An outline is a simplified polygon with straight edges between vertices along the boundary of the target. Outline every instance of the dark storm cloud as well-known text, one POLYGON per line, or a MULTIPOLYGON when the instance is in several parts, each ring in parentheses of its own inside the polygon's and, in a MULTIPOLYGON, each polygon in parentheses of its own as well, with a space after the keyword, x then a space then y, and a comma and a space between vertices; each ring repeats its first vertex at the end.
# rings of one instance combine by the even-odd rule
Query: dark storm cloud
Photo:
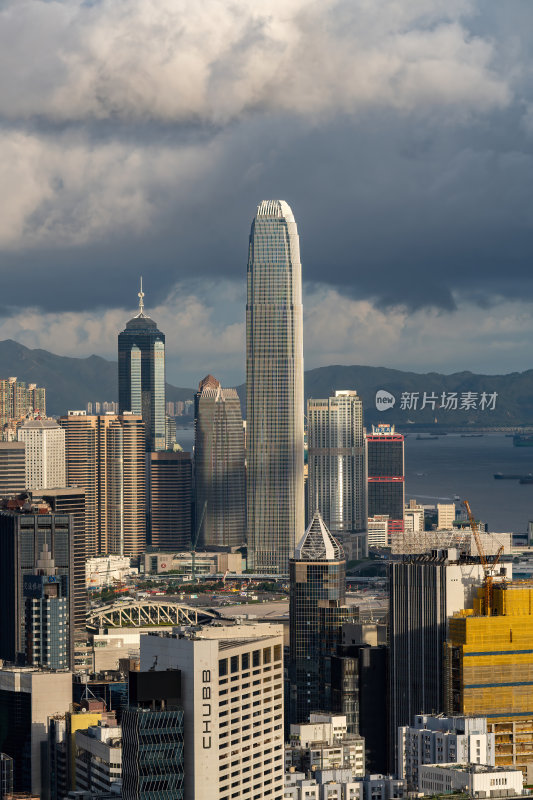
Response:
POLYGON ((149 3, 114 0, 106 5, 54 4, 54 14, 41 2, 12 3, 10 21, 4 15, 3 63, 14 77, 1 99, 4 119, 0 137, 7 164, 1 177, 7 213, 0 224, 0 267, 4 292, 11 307, 37 306, 56 311, 133 305, 137 275, 146 275, 152 305, 162 303, 176 283, 193 278, 244 281, 249 225, 259 199, 283 196, 293 208, 301 234, 305 281, 329 285, 354 298, 368 298, 383 306, 454 309, 459 291, 481 304, 494 295, 524 298, 533 296, 530 268, 532 237, 533 117, 530 113, 528 29, 533 21, 533 9, 521 2, 496 3, 450 2, 443 13, 441 3, 419 0, 406 7, 383 0, 371 11, 366 3, 269 2, 265 18, 253 17, 247 3, 208 2, 204 11, 196 7, 186 40, 171 32, 188 4, 160 3, 167 20, 149 3), (26 47, 37 48, 36 68, 16 71, 26 47), (7 41, 18 13, 20 48, 7 41), (129 49, 124 44, 135 24, 141 30, 129 49), (141 81, 130 78, 138 59, 142 62, 141 81), (160 58, 162 30, 167 59, 160 58))

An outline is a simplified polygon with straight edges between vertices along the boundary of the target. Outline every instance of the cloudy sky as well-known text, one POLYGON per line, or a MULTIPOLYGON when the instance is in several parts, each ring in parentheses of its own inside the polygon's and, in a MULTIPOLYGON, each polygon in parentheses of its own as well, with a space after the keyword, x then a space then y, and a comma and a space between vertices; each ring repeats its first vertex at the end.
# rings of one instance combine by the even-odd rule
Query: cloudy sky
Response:
POLYGON ((334 363, 382 365, 416 370, 505 372, 533 367, 529 344, 533 336, 533 93, 532 56, 533 2, 519 0, 201 0, 0 0, 0 280, 0 336, 62 354, 115 356, 116 334, 134 310, 139 274, 144 274, 147 310, 167 334, 168 378, 177 385, 192 386, 209 370, 229 385, 243 380, 245 277, 249 226, 259 200, 280 197, 291 204, 300 230, 304 281, 306 368, 334 363))

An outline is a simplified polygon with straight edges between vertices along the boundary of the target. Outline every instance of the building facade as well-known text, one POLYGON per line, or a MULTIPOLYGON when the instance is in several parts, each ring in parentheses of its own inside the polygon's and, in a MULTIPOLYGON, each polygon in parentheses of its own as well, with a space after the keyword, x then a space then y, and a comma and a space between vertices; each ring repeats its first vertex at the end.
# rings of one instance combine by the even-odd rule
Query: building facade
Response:
POLYGON ((26 488, 32 490, 40 490, 45 487, 64 487, 66 483, 65 456, 65 432, 55 420, 41 419, 27 419, 18 429, 17 433, 18 441, 24 442, 26 450, 25 464, 26 474, 26 488))
POLYGON ((107 721, 95 726, 90 726, 85 730, 75 730, 75 789, 97 793, 109 793, 114 787, 119 787, 122 779, 122 729, 115 723, 107 721))
POLYGON ((21 493, 26 487, 25 456, 25 443, 16 441, 4 442, 0 441, 0 497, 21 493))
POLYGON ((165 335, 157 329, 157 325, 151 318, 144 314, 142 280, 139 295, 139 313, 128 322, 125 329, 118 335, 118 363, 119 415, 128 412, 143 417, 146 447, 147 451, 166 450, 165 387, 165 335))
POLYGON ((68 577, 58 575, 46 541, 36 565, 35 573, 23 575, 23 593, 25 608, 25 634, 26 640, 25 655, 27 665, 56 670, 68 669, 70 665, 70 632, 71 628, 69 614, 68 577))
POLYGON ((244 545, 246 538, 246 509, 244 431, 239 397, 235 389, 223 389, 216 379, 209 375, 201 381, 195 399, 195 496, 198 543, 200 547, 218 546, 237 547, 244 545))
POLYGON ((396 535, 403 533, 404 527, 405 484, 404 453, 404 436, 395 432, 394 426, 385 424, 372 425, 372 432, 366 435, 367 488, 368 496, 368 516, 388 515, 388 530, 389 540, 396 535))
POLYGON ((308 519, 318 509, 328 527, 339 540, 350 559, 360 559, 366 555, 366 501, 363 408, 361 399, 355 391, 336 391, 332 397, 325 399, 309 399, 307 404, 308 426, 308 519))
POLYGON ((44 388, 38 387, 34 383, 27 384, 14 377, 6 379, 0 379, 0 435, 5 424, 21 420, 29 414, 34 415, 46 416, 46 393, 44 388))
POLYGON ((67 415, 58 421, 65 430, 67 475, 67 484, 85 489, 85 510, 86 556, 91 557, 107 553, 136 557, 144 551, 146 544, 146 514, 145 441, 144 424, 141 416, 127 413, 118 415, 89 416, 82 412, 71 412, 67 415))
POLYGON ((390 711, 389 724, 391 756, 390 769, 397 769, 397 745, 396 732, 400 726, 409 725, 416 714, 436 714, 443 711, 444 686, 443 681, 443 655, 447 634, 447 620, 454 612, 466 607, 482 582, 484 574, 481 564, 473 559, 460 559, 458 550, 440 550, 428 555, 410 558, 390 564, 389 603, 390 654, 389 683, 390 711))
POLYGON ((150 544, 154 548, 178 550, 191 547, 192 523, 192 465, 191 454, 183 451, 159 451, 150 454, 149 501, 149 514, 150 544))
POLYGON ((245 800, 256 797, 267 800, 277 800, 283 796, 284 769, 283 698, 283 626, 257 623, 242 623, 237 625, 195 629, 172 635, 150 635, 141 637, 141 670, 154 669, 157 676, 164 675, 167 669, 179 669, 181 673, 181 693, 184 715, 185 797, 208 798, 215 800, 245 800))
POLYGON ((302 305, 301 272, 298 232, 292 211, 285 201, 263 201, 259 205, 251 228, 247 274, 246 334, 247 338, 246 373, 247 403, 247 520, 248 564, 255 572, 272 573, 285 573, 297 540, 305 526, 304 490, 303 310, 302 305))

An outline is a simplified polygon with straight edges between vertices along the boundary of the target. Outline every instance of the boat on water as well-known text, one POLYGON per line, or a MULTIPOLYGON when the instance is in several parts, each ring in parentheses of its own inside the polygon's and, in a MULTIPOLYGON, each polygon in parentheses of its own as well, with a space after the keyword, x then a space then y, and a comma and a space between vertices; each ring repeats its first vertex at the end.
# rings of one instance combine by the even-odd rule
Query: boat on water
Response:
POLYGON ((459 495, 454 495, 454 501, 460 501, 460 499, 461 499, 459 495))
POLYGON ((499 472, 494 474, 494 479, 499 480, 519 480, 524 476, 520 474, 505 474, 503 473, 499 472))
POLYGON ((524 476, 520 477, 519 482, 521 484, 533 484, 533 475, 531 474, 524 476))
POLYGON ((416 439, 421 441, 438 440, 439 437, 435 435, 429 435, 423 436, 419 434, 420 435, 417 435, 416 439))
POLYGON ((513 445, 516 447, 533 447, 533 434, 513 434, 513 445))
POLYGON ((484 434, 478 433, 480 434, 461 434, 461 438, 482 438, 484 434))

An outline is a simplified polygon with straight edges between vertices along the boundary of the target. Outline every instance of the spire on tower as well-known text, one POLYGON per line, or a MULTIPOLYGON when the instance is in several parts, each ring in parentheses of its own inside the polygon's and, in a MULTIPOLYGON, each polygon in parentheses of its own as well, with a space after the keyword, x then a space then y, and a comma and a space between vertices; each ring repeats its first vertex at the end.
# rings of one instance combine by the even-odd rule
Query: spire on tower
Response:
POLYGON ((139 300, 139 316, 144 316, 144 294, 142 284, 142 276, 140 276, 140 290, 138 294, 139 300))

